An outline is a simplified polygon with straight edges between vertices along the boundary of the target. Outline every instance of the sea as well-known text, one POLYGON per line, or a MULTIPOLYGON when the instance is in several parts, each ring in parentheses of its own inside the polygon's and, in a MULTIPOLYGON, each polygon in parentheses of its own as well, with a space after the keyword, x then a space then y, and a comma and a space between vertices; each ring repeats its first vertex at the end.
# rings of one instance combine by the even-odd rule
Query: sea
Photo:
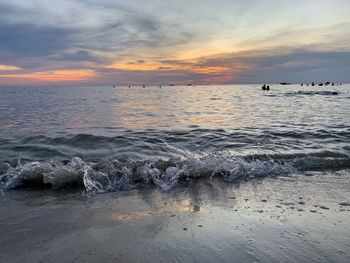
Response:
POLYGON ((38 190, 49 188, 55 191, 72 188, 78 188, 88 195, 148 186, 170 191, 180 185, 194 182, 203 178, 215 178, 228 184, 257 179, 299 175, 310 176, 325 173, 330 174, 341 171, 348 174, 350 170, 350 85, 308 86, 270 84, 270 91, 263 91, 260 84, 250 85, 147 86, 94 86, 70 87, 0 87, 0 188, 2 192, 22 188, 28 188, 38 190))

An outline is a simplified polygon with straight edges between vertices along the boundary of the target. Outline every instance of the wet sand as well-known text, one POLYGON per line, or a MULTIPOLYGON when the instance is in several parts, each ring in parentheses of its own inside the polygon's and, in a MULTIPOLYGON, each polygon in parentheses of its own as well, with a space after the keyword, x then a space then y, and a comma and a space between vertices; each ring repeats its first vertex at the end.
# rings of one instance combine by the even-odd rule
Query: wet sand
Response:
POLYGON ((217 179, 203 180, 180 186, 167 192, 150 187, 97 195, 89 198, 82 196, 81 190, 72 191, 34 190, 22 190, 3 192, 0 198, 0 262, 346 262, 350 257, 350 172, 338 172, 330 174, 319 173, 313 176, 298 176, 246 181, 239 184, 226 183, 217 179))

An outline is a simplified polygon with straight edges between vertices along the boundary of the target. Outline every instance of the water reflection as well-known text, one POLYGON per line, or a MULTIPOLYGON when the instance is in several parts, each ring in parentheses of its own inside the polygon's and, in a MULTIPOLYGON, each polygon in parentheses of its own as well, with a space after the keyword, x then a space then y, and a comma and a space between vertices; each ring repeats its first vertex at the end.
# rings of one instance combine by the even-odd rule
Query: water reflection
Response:
MULTIPOLYGON (((114 104, 114 119, 121 124, 121 126, 133 129, 145 129, 149 128, 164 129, 184 129, 195 126, 208 128, 228 126, 232 120, 236 120, 241 118, 235 114, 237 104, 232 102, 232 97, 236 91, 241 92, 235 89, 233 91, 226 87, 218 87, 217 89, 210 87, 175 87, 158 90, 150 88, 146 90, 129 89, 126 91, 122 89, 114 91, 113 97, 121 97, 127 96, 127 100, 114 104)), ((241 104, 240 107, 246 107, 241 104)))
POLYGON ((336 96, 321 95, 315 91, 320 87, 304 87, 303 95, 299 95, 300 86, 288 86, 288 92, 284 86, 272 86, 270 93, 262 93, 259 85, 229 85, 225 86, 161 87, 133 88, 123 87, 70 87, 2 88, 0 99, 0 140, 0 161, 14 161, 20 158, 26 160, 69 159, 78 156, 86 160, 117 159, 121 160, 132 159, 143 160, 153 158, 184 157, 199 153, 203 155, 220 150, 227 150, 237 154, 248 155, 266 153, 296 154, 325 151, 337 154, 341 151, 348 153, 347 143, 349 139, 349 85, 334 87, 340 93, 336 96), (83 134, 89 136, 75 136, 83 134))
MULTIPOLYGON (((316 123, 329 122, 331 114, 332 121, 346 121, 345 104, 339 104, 340 100, 346 99, 349 95, 346 84, 337 88, 338 96, 318 96, 316 101, 314 96, 286 95, 287 94, 298 94, 299 86, 289 86, 287 91, 282 86, 274 86, 270 92, 273 97, 261 93, 258 85, 235 85, 231 86, 164 87, 160 89, 156 87, 148 87, 144 89, 137 87, 119 87, 115 89, 108 87, 70 87, 2 88, 0 100, 0 124, 4 132, 16 129, 16 133, 39 132, 66 132, 75 133, 88 132, 94 134, 106 134, 110 128, 140 130, 150 129, 165 130, 176 130, 187 129, 191 127, 235 129, 245 127, 268 126, 272 123, 284 124, 288 120, 289 124, 312 122, 316 123)), ((319 87, 305 87, 303 91, 308 95, 308 91, 319 87)))
POLYGON ((118 221, 131 221, 143 219, 150 217, 165 215, 167 214, 182 213, 197 211, 197 206, 192 206, 190 201, 188 200, 173 200, 168 203, 161 205, 159 203, 152 206, 150 210, 140 211, 134 211, 124 214, 115 213, 108 216, 111 220, 118 221))

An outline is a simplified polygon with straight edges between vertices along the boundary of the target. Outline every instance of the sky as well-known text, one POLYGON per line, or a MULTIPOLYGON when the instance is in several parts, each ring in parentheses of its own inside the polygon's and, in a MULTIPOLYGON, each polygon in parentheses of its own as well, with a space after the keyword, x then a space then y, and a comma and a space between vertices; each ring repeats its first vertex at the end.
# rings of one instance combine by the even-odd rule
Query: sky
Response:
POLYGON ((0 86, 53 85, 131 85, 146 84, 150 85, 167 84, 222 84, 277 83, 283 81, 295 83, 317 81, 350 82, 350 1, 344 0, 147 0, 0 0, 0 86))

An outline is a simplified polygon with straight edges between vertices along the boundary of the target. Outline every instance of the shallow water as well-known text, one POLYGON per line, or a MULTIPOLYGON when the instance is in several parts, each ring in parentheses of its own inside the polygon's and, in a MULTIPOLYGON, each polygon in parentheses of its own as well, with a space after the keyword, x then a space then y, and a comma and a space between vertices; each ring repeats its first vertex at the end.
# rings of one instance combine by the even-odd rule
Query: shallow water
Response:
POLYGON ((302 172, 308 175, 321 171, 349 170, 350 166, 350 84, 339 86, 308 87, 271 85, 271 91, 260 91, 260 85, 203 86, 185 87, 108 87, 46 87, 0 88, 0 181, 3 188, 10 189, 29 184, 33 186, 51 185, 57 188, 64 188, 74 185, 84 185, 87 191, 100 192, 133 187, 139 183, 151 183, 167 190, 182 181, 192 180, 196 178, 216 176, 228 181, 258 177, 289 175, 302 172))

